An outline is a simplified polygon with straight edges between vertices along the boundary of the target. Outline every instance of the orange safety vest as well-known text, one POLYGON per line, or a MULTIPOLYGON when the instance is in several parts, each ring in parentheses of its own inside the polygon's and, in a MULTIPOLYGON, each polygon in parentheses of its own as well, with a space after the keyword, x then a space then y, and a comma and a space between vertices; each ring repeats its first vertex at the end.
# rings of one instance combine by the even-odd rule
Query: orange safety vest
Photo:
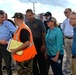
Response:
MULTIPOLYGON (((19 29, 18 28, 14 35, 13 39, 19 41, 20 43, 20 32, 22 28, 23 30, 23 28, 29 31, 30 35, 30 46, 26 48, 23 50, 23 54, 22 55, 14 54, 13 55, 13 59, 19 62, 21 62, 32 59, 37 53, 36 50, 33 40, 31 31, 29 27, 26 25, 24 24, 23 23, 19 29)), ((25 34, 25 36, 26 36, 26 35, 25 34)))

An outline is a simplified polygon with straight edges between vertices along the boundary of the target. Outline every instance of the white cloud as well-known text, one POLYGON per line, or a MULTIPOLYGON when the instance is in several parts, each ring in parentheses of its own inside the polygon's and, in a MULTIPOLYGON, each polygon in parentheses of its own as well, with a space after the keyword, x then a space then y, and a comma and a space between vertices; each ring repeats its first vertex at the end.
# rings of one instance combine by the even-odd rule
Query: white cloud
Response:
POLYGON ((59 7, 55 7, 53 11, 52 12, 53 16, 57 19, 58 22, 62 23, 65 18, 65 16, 63 12, 64 12, 64 8, 59 7))
POLYGON ((1 0, 0 4, 1 2, 0 7, 0 9, 5 11, 5 13, 6 11, 10 18, 15 12, 20 12, 25 13, 26 9, 31 8, 32 10, 32 4, 30 3, 26 4, 28 3, 22 3, 17 0, 4 0, 6 1, 1 0))
POLYGON ((76 4, 76 0, 68 0, 70 3, 75 4, 76 4))
POLYGON ((0 0, 0 4, 2 4, 6 3, 6 0, 0 0))

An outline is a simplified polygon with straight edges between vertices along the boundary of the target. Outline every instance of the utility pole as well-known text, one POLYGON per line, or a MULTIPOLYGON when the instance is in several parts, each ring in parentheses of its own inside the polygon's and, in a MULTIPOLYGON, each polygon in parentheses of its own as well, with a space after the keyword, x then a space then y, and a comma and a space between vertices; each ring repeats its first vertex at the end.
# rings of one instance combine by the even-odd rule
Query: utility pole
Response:
POLYGON ((33 2, 33 11, 35 15, 35 3, 36 3, 38 2, 34 2, 30 0, 29 0, 32 4, 33 2))

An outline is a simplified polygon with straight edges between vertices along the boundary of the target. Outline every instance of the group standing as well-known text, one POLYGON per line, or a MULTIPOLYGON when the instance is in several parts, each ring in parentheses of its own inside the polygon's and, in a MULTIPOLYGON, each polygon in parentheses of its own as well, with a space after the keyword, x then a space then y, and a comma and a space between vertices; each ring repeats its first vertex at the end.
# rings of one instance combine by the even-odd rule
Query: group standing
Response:
POLYGON ((25 23, 24 20, 24 16, 23 14, 19 12, 15 13, 13 17, 11 18, 14 18, 14 24, 7 20, 7 16, 5 12, 2 10, 0 10, 0 75, 3 75, 3 73, 1 69, 2 65, 2 60, 3 58, 6 66, 7 71, 7 75, 12 75, 11 64, 12 58, 16 61, 17 67, 17 69, 18 75, 22 75, 24 74, 29 75, 33 74, 34 75, 48 75, 49 66, 51 66, 52 70, 54 75, 63 75, 67 74, 71 75, 71 74, 75 75, 76 73, 76 67, 75 69, 76 63, 76 50, 75 52, 76 47, 75 46, 76 42, 75 35, 76 37, 75 31, 76 33, 76 13, 71 10, 70 8, 66 8, 64 11, 66 18, 63 22, 63 27, 62 32, 60 28, 58 28, 57 21, 52 15, 50 12, 46 12, 44 15, 46 19, 46 21, 44 21, 44 23, 39 19, 37 19, 33 16, 35 15, 31 9, 27 9, 26 12, 26 16, 28 20, 25 23), (11 49, 11 53, 6 50, 8 45, 8 43, 10 39, 14 39, 15 40, 23 43, 22 45, 17 48, 13 49, 11 49), (64 51, 66 54, 67 58, 64 65, 64 70, 62 70, 63 64, 64 51), (19 56, 15 53, 21 50, 23 50, 24 54, 23 52, 24 55, 19 56), (23 56, 23 60, 22 58, 23 56), (48 62, 47 60, 48 58, 48 62), (72 66, 72 70, 71 68, 72 66), (12 57, 11 56, 12 54, 12 57))

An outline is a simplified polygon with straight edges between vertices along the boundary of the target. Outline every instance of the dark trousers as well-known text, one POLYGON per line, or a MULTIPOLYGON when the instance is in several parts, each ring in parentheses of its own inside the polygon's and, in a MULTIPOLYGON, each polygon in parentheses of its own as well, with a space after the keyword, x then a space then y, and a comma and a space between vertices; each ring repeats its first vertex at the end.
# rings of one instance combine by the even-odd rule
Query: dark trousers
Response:
POLYGON ((57 62, 55 62, 51 59, 56 56, 48 56, 49 62, 50 66, 51 65, 53 73, 55 74, 53 75, 63 75, 62 69, 62 65, 63 55, 60 55, 57 62))
POLYGON ((44 55, 45 54, 41 52, 41 50, 42 40, 40 39, 38 39, 34 41, 36 47, 37 53, 38 54, 34 57, 33 62, 33 75, 48 75, 47 70, 46 61, 44 55))
POLYGON ((11 53, 6 50, 7 46, 8 45, 0 45, 0 75, 3 75, 1 68, 2 66, 2 59, 3 57, 6 67, 7 71, 7 75, 12 75, 11 64, 11 53))

